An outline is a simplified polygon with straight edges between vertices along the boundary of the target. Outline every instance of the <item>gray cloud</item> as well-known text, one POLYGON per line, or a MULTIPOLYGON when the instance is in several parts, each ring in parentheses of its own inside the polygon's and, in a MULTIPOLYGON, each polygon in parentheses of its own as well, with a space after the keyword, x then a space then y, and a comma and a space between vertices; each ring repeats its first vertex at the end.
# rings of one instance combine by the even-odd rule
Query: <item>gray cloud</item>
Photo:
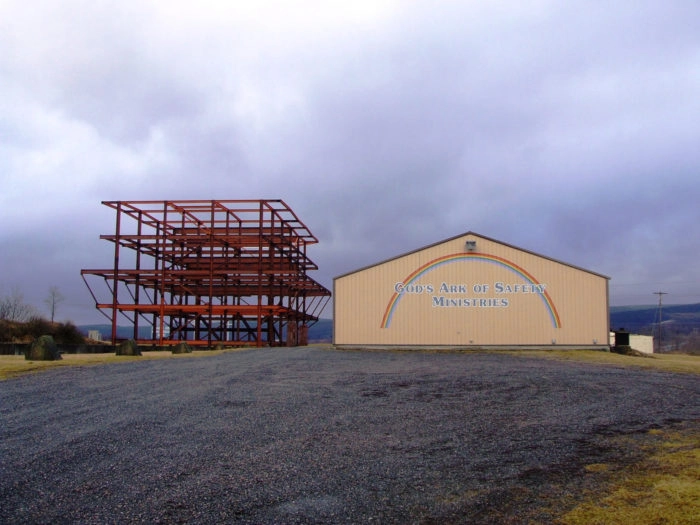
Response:
POLYGON ((65 315, 80 321, 98 316, 78 275, 81 268, 110 266, 110 246, 97 238, 113 230, 113 218, 100 200, 208 198, 283 198, 322 241, 309 252, 321 268, 315 277, 330 288, 333 276, 470 230, 611 276, 612 304, 653 303, 657 287, 671 291, 670 302, 700 302, 700 239, 698 234, 700 186, 697 182, 700 101, 700 8, 693 1, 668 2, 486 3, 441 2, 437 5, 404 2, 296 3, 293 9, 280 2, 241 3, 121 2, 117 7, 80 1, 44 2, 41 9, 19 2, 4 2, 0 13, 0 111, 0 291, 16 286, 38 307, 52 284, 66 295, 65 315))

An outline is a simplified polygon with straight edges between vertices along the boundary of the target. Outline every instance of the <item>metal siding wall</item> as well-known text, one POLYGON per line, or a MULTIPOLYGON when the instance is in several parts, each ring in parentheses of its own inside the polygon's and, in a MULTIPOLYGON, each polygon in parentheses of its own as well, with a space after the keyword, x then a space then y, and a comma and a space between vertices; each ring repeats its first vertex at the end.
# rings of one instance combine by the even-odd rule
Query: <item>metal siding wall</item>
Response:
POLYGON ((545 345, 579 345, 606 344, 608 335, 607 279, 521 250, 473 235, 468 235, 335 279, 335 344, 382 345, 545 345), (421 267, 441 257, 453 254, 466 254, 465 241, 469 239, 477 242, 476 252, 501 258, 525 270, 539 283, 544 284, 561 321, 561 327, 554 327, 547 307, 539 294, 497 294, 493 288, 496 282, 514 285, 527 283, 522 277, 499 262, 466 258, 442 264, 426 271, 414 284, 433 287, 433 293, 405 294, 400 298, 388 327, 382 329, 382 320, 393 296, 395 283, 401 282, 421 267), (433 297, 442 295, 448 299, 509 299, 508 307, 451 307, 433 306, 433 297), (468 293, 439 294, 440 283, 466 285, 468 293), (475 284, 489 285, 489 291, 479 294, 472 291, 475 284))

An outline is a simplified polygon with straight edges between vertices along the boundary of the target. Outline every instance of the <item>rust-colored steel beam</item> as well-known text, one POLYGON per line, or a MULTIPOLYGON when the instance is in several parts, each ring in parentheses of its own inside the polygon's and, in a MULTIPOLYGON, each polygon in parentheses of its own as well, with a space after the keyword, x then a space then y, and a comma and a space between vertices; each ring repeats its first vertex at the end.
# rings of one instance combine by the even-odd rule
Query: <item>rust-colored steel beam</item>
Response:
POLYGON ((115 233, 99 237, 114 244, 114 266, 108 269, 82 269, 81 274, 100 311, 110 319, 112 327, 112 342, 116 344, 118 323, 125 320, 133 325, 133 339, 142 344, 169 344, 183 340, 196 345, 229 344, 248 344, 256 346, 305 344, 309 325, 315 323, 330 299, 330 291, 305 274, 318 267, 307 257, 307 246, 319 241, 283 200, 182 200, 178 201, 106 201, 102 203, 117 212, 115 233), (102 283, 107 300, 98 301, 92 283, 102 283), (141 337, 140 325, 149 331, 149 337, 141 337))

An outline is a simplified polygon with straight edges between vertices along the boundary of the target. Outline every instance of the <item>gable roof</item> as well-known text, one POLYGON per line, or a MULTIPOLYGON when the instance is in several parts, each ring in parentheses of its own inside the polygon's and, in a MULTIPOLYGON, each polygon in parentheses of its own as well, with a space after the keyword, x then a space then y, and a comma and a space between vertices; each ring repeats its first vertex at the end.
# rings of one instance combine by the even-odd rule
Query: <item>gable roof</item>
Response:
POLYGON ((463 237, 471 235, 487 241, 493 242, 509 248, 533 255, 581 271, 609 280, 608 276, 580 267, 525 249, 485 236, 472 231, 466 232, 419 248, 418 248, 381 261, 337 276, 333 278, 334 280, 342 278, 401 258, 454 240, 463 237))

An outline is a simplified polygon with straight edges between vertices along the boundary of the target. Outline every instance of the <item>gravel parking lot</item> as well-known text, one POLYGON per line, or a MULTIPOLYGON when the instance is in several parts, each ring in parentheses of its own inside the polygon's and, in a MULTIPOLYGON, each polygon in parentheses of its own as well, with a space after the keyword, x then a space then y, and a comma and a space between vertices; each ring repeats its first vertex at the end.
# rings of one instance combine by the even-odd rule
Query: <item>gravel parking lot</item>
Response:
POLYGON ((607 438, 700 418, 698 403, 700 384, 696 376, 636 370, 494 353, 430 353, 335 351, 324 347, 238 351, 199 359, 185 358, 62 369, 0 382, 0 523, 371 523, 515 523, 552 518, 543 496, 583 486, 586 464, 624 457, 626 451, 610 446, 607 438))

